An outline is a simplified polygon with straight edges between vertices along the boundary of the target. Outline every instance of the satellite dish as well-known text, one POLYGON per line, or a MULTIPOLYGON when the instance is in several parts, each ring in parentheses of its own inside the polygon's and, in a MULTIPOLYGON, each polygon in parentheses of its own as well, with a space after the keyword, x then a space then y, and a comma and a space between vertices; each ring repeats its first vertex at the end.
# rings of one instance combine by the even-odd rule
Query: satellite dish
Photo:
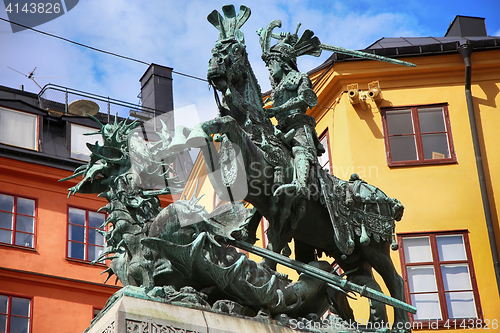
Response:
POLYGON ((99 108, 98 104, 92 101, 88 100, 82 100, 84 99, 80 100, 77 100, 71 103, 68 107, 68 112, 72 114, 81 116, 85 116, 87 114, 94 115, 98 114, 99 108))

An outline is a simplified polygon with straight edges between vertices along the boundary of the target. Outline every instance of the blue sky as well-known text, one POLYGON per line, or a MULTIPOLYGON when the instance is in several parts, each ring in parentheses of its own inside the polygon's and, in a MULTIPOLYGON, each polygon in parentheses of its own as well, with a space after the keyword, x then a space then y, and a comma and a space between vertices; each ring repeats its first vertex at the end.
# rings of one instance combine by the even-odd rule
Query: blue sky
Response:
MULTIPOLYGON (((500 0, 457 1, 403 0, 314 1, 294 0, 255 0, 244 3, 252 9, 252 16, 243 27, 250 61, 263 90, 269 89, 268 73, 260 58, 260 46, 255 31, 277 18, 283 21, 282 31, 294 31, 298 21, 302 23, 302 29, 312 29, 323 43, 361 50, 382 37, 414 37, 443 36, 456 15, 476 16, 485 18, 488 35, 500 36, 500 0)), ((205 78, 208 60, 218 33, 216 29, 207 22, 206 17, 213 9, 219 10, 228 1, 160 0, 141 1, 125 0, 88 0, 79 2, 77 6, 65 15, 34 28, 99 48, 130 57, 171 67, 176 71, 205 78)), ((40 85, 51 83, 135 103, 140 89, 139 79, 147 68, 145 65, 99 53, 30 31, 24 31, 13 34, 8 23, 0 21, 0 85, 18 88, 23 84, 26 90, 38 93, 39 89, 33 82, 6 67, 8 66, 27 74, 36 66, 36 75, 57 77, 37 80, 40 85)), ((176 109, 194 104, 201 119, 210 119, 215 113, 215 103, 206 83, 174 74, 174 102, 176 109)), ((299 62, 299 69, 307 71, 319 65, 327 59, 330 54, 324 51, 320 58, 302 57, 299 62)), ((0 6, 0 17, 8 18, 4 8, 0 6)), ((242 3, 234 3, 237 8, 242 3)))

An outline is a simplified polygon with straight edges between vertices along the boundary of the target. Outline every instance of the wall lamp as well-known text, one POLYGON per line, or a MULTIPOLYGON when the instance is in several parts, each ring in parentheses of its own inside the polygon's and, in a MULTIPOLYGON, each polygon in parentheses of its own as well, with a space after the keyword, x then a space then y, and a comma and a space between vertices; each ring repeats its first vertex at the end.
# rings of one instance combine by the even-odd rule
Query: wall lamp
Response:
POLYGON ((348 93, 349 100, 351 104, 357 104, 361 102, 366 102, 366 99, 369 98, 376 102, 380 101, 382 99, 380 86, 378 81, 374 81, 368 84, 368 91, 364 91, 360 90, 357 83, 347 85, 348 93))

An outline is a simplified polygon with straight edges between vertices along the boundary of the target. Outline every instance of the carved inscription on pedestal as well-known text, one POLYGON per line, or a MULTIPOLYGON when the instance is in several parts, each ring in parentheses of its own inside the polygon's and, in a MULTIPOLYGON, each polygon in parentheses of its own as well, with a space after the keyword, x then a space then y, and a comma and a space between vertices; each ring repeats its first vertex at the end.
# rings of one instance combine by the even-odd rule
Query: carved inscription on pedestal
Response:
POLYGON ((173 325, 161 325, 149 322, 140 321, 136 321, 127 319, 126 321, 127 333, 200 333, 200 332, 172 326, 173 325))

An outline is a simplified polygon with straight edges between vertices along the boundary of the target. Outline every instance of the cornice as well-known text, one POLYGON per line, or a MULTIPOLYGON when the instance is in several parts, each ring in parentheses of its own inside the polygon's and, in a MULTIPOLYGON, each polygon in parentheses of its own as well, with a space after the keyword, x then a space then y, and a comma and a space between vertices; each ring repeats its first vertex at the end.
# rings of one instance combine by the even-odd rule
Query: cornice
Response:
MULTIPOLYGON (((465 68, 462 58, 457 54, 449 54, 410 58, 405 59, 416 64, 418 66, 411 68, 373 61, 343 62, 336 63, 327 75, 322 76, 322 72, 318 72, 311 75, 312 80, 321 78, 320 82, 314 89, 318 96, 320 102, 317 104, 326 107, 331 107, 331 105, 323 105, 320 101, 328 101, 332 104, 339 95, 346 89, 347 84, 358 83, 361 90, 370 81, 379 80, 382 89, 398 89, 454 85, 462 86, 464 82, 464 74, 465 68)), ((488 52, 481 52, 473 53, 472 60, 472 84, 488 80, 496 80, 500 82, 500 50, 493 50, 488 52)), ((322 113, 316 110, 310 113, 313 117, 322 113)))
POLYGON ((29 282, 35 284, 42 284, 46 285, 50 288, 57 287, 69 288, 107 294, 111 294, 122 288, 120 286, 108 285, 101 283, 87 281, 52 275, 40 273, 21 270, 0 267, 0 278, 4 279, 11 279, 19 283, 24 283, 29 282))
MULTIPOLYGON (((18 160, 5 157, 0 157, 0 173, 9 172, 15 174, 31 177, 40 178, 50 181, 56 181, 69 176, 73 173, 70 171, 28 162, 18 160)), ((71 180, 68 182, 74 182, 76 185, 77 181, 75 180, 71 180)))

